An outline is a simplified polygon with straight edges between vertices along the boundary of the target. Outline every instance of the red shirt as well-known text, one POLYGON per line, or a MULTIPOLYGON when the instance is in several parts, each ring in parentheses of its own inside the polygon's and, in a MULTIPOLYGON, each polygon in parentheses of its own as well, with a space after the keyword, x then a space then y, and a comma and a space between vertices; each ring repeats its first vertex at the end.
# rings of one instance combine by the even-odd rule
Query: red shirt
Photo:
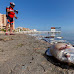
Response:
MULTIPOLYGON (((8 16, 12 18, 14 17, 15 13, 13 12, 8 12, 8 16)), ((6 9, 12 10, 14 10, 10 7, 6 9)))

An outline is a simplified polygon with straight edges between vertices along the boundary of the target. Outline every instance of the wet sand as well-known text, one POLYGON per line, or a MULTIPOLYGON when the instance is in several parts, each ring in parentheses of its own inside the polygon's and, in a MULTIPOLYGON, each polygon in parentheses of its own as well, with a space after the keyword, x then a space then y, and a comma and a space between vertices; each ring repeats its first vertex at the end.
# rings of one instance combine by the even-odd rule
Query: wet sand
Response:
POLYGON ((42 40, 38 40, 34 37, 27 35, 20 34, 20 36, 18 33, 17 35, 9 36, 11 35, 5 36, 7 35, 0 35, 0 74, 74 74, 74 66, 69 66, 66 64, 61 63, 57 61, 54 57, 48 57, 44 54, 45 52, 48 48, 48 47, 52 46, 50 44, 42 40))

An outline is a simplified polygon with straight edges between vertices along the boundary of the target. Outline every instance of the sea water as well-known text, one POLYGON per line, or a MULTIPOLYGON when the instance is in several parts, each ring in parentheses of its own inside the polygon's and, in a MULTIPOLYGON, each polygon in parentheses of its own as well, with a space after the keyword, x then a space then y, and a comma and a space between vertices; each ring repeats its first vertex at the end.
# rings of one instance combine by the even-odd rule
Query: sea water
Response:
POLYGON ((64 39, 71 43, 73 46, 74 44, 74 34, 70 33, 64 33, 60 34, 62 35, 64 39))
MULTIPOLYGON (((68 33, 63 33, 59 34, 56 34, 57 37, 60 36, 64 37, 63 38, 63 40, 66 40, 73 45, 74 45, 74 34, 68 33)), ((41 38, 42 37, 46 37, 51 35, 47 32, 47 33, 34 34, 30 34, 30 35, 38 37, 40 40, 41 38)), ((46 39, 49 40, 49 38, 46 39)))

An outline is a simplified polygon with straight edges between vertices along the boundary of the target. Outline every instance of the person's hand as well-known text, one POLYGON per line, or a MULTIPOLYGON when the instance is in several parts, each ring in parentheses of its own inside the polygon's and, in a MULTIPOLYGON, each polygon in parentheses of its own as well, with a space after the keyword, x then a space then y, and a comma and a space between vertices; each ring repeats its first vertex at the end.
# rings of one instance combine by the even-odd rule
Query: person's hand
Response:
POLYGON ((18 15, 18 10, 14 10, 14 13, 15 11, 18 15))
POLYGON ((18 17, 14 17, 17 19, 18 19, 18 17))

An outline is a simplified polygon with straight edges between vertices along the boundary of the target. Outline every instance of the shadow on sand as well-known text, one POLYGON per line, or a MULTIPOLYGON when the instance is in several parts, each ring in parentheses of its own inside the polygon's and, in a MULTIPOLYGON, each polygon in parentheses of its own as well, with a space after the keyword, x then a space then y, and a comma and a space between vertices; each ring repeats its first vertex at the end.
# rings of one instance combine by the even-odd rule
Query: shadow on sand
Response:
POLYGON ((56 66, 58 66, 62 68, 63 69, 73 69, 74 71, 74 65, 73 64, 71 65, 66 64, 68 63, 61 62, 54 57, 52 56, 48 56, 44 54, 43 55, 48 61, 56 66))

